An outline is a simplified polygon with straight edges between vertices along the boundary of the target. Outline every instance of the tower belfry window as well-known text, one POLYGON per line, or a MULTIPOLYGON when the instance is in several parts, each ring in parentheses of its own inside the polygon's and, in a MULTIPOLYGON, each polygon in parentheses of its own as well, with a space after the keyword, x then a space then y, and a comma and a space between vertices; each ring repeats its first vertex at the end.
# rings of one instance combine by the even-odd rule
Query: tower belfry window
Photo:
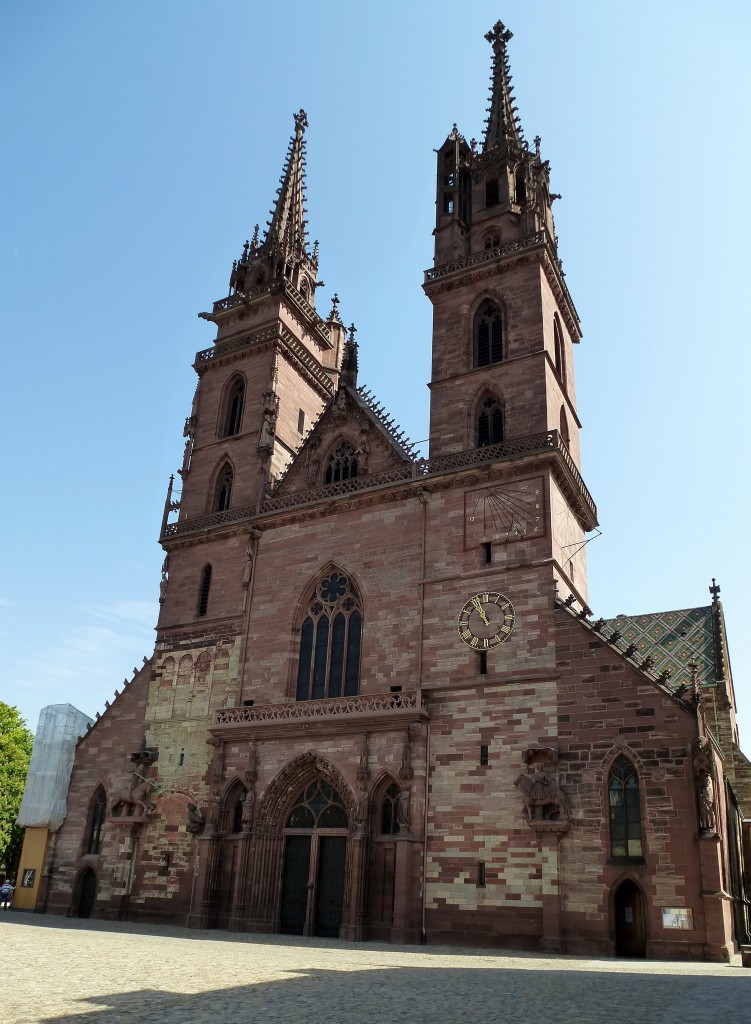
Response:
POLYGON ((207 613, 210 588, 211 584, 212 568, 211 564, 207 564, 203 570, 199 590, 197 612, 197 616, 204 617, 207 613))
POLYGON ((486 366, 502 361, 502 318, 500 309, 491 302, 486 302, 478 312, 475 323, 475 366, 480 367, 486 366))
POLYGON ((362 612, 358 591, 350 579, 339 571, 333 570, 317 584, 308 602, 307 613, 300 630, 300 648, 296 692, 296 699, 300 701, 356 695, 359 689, 360 655, 362 624, 362 612))
POLYGON ((497 178, 491 178, 486 180, 485 185, 485 206, 488 207, 498 205, 499 201, 499 182, 497 178))
POLYGON ((325 483, 327 484, 356 477, 358 473, 358 460, 354 447, 350 442, 344 441, 333 451, 328 460, 325 473, 325 483))
POLYGON ((229 464, 225 464, 218 477, 215 492, 214 511, 224 511, 230 507, 234 474, 232 468, 229 464))
POLYGON ((242 379, 237 379, 232 385, 227 397, 226 414, 225 419, 223 436, 227 437, 237 435, 240 431, 244 399, 244 395, 245 387, 242 379))
POLYGON ((503 412, 501 404, 496 397, 491 395, 481 401, 477 423, 477 448, 497 443, 503 440, 503 412))

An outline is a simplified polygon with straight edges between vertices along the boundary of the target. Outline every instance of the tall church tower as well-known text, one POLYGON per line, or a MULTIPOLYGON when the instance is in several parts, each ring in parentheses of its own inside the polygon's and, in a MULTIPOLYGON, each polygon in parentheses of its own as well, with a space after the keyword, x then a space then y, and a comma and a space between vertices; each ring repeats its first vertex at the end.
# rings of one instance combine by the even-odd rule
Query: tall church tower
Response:
POLYGON ((541 158, 539 136, 531 149, 524 140, 511 85, 507 47, 512 35, 499 21, 486 37, 493 49, 490 102, 483 143, 467 142, 455 125, 437 153, 435 266, 427 271, 424 288, 434 307, 430 432, 430 460, 446 458, 477 449, 477 463, 505 462, 504 476, 521 472, 532 457, 547 467, 542 487, 521 484, 507 491, 495 486, 470 499, 466 519, 467 542, 494 560, 489 545, 547 534, 563 597, 570 591, 586 603, 587 594, 584 532, 596 525, 596 509, 580 476, 579 428, 574 382, 573 345, 581 339, 579 320, 563 276, 554 226, 548 162, 541 158))

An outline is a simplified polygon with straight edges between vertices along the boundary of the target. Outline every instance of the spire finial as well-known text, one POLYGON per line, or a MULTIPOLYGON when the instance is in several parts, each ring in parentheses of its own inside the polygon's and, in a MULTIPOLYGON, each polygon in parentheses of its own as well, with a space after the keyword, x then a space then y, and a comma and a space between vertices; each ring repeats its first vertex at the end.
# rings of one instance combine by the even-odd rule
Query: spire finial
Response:
POLYGON ((721 591, 720 586, 716 583, 716 579, 712 577, 712 584, 709 588, 709 591, 712 596, 712 600, 715 605, 719 603, 719 595, 721 591))
POLYGON ((522 148, 524 141, 518 119, 511 83, 511 77, 506 45, 514 35, 499 20, 485 36, 493 50, 490 103, 483 149, 484 153, 502 144, 509 144, 522 148))
POLYGON ((336 292, 332 298, 332 307, 327 320, 342 324, 342 322, 339 313, 339 308, 340 300, 338 295, 336 292))

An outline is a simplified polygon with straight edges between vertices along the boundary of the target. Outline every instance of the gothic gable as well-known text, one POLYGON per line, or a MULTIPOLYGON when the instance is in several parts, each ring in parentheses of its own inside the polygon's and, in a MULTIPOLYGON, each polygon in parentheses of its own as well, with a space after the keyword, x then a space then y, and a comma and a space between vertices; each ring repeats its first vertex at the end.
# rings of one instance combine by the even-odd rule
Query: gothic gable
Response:
POLYGON ((274 497, 317 489, 356 477, 371 477, 375 479, 382 474, 411 467, 414 462, 414 452, 411 444, 393 430, 392 423, 383 415, 367 393, 342 383, 331 401, 307 437, 302 447, 275 489, 274 497))

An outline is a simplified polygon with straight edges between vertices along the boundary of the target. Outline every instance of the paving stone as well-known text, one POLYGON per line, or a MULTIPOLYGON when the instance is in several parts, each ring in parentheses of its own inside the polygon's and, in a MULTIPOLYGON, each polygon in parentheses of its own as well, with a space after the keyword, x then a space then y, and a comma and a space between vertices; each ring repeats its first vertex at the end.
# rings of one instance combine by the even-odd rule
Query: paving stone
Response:
POLYGON ((751 1019, 751 972, 743 969, 737 956, 730 965, 683 962, 606 960, 541 954, 353 943, 310 938, 249 935, 73 919, 7 912, 0 918, 0 940, 6 984, 0 997, 0 1021, 5 1024, 191 1024, 305 1022, 309 1024, 361 1024, 393 1020, 421 1024, 539 1024, 745 1024, 751 1019))

